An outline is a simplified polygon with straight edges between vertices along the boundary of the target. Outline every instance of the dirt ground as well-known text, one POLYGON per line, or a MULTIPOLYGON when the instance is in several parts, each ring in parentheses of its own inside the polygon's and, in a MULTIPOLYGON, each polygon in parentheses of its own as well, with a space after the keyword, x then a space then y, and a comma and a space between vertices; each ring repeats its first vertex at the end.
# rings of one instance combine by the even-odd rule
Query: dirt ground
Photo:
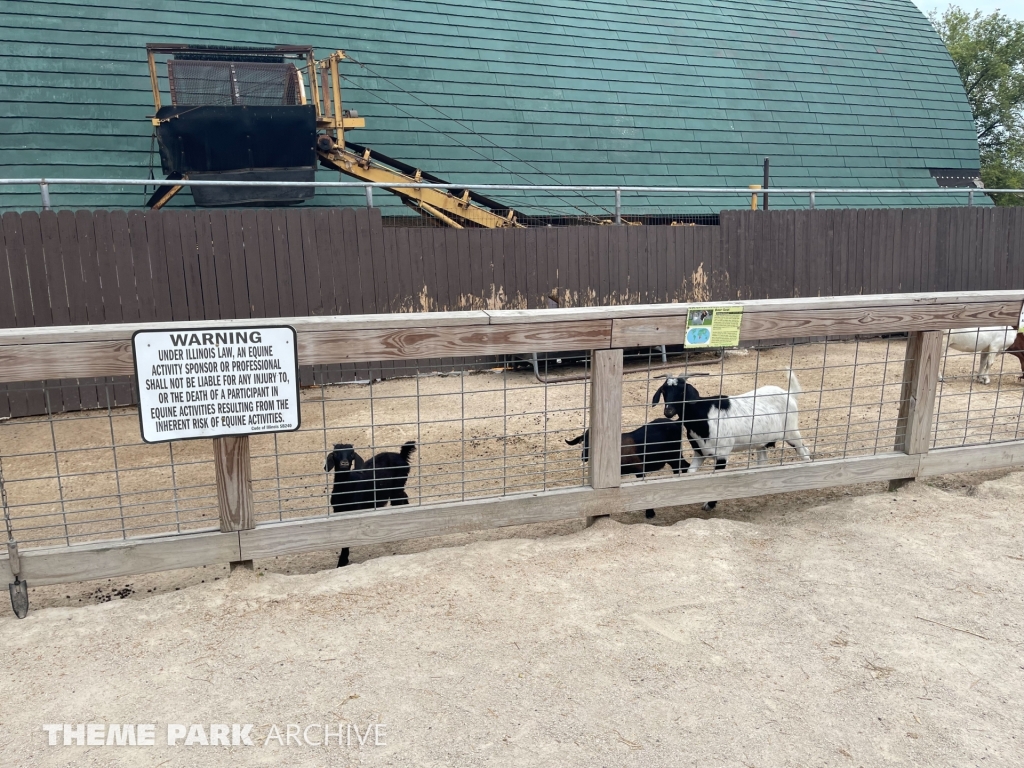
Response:
POLYGON ((710 520, 694 506, 660 510, 653 526, 636 515, 617 516, 586 530, 578 523, 524 527, 352 551, 356 565, 332 570, 332 552, 258 562, 255 573, 214 568, 156 574, 124 581, 32 589, 32 612, 23 622, 0 610, 4 695, 0 700, 0 762, 36 766, 525 766, 828 766, 1021 765, 1024 700, 1024 473, 943 477, 890 493, 877 485, 723 502, 710 520), (156 747, 50 746, 43 723, 156 723, 156 747), (268 736, 311 723, 384 728, 380 745, 280 745, 268 736), (252 723, 253 747, 166 746, 166 724, 252 723))
MULTIPOLYGON (((313 388, 302 392, 302 429, 296 433, 251 438, 254 489, 258 522, 327 515, 330 477, 323 471, 325 453, 335 442, 353 443, 365 458, 415 439, 418 449, 407 488, 413 503, 429 503, 583 485, 587 479, 577 451, 563 442, 582 433, 587 411, 586 388, 582 381, 542 385, 529 372, 496 370, 459 375, 406 377, 382 382, 313 388)), ((0 455, 17 536, 25 548, 215 527, 218 519, 210 440, 154 445, 140 443, 137 410, 124 408, 0 422, 0 455)), ((786 385, 786 368, 795 368, 802 386, 800 424, 804 440, 816 459, 884 453, 893 449, 903 370, 904 340, 874 339, 729 352, 718 366, 694 366, 689 372, 710 374, 693 381, 703 394, 738 394, 766 384, 786 385)), ((987 387, 971 381, 972 355, 949 354, 937 406, 935 444, 942 447, 1017 438, 1024 394, 1011 360, 987 387)), ((630 360, 624 380, 624 425, 630 429, 662 414, 650 405, 659 375, 630 360)), ((740 469, 751 465, 751 454, 735 454, 729 468, 740 469)), ((796 461, 794 451, 771 451, 772 462, 796 461)), ((555 376, 582 372, 571 368, 552 372, 555 376)))

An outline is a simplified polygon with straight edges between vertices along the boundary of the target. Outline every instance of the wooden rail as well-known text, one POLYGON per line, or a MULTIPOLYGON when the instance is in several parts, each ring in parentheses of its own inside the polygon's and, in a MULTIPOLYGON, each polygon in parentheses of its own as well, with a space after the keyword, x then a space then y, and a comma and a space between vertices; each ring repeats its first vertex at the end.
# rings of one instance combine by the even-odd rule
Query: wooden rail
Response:
MULTIPOLYGON (((22 551, 21 575, 31 586, 125 576, 146 572, 254 559, 345 546, 359 546, 480 529, 599 516, 617 512, 876 481, 904 481, 957 471, 1024 465, 1024 441, 928 451, 943 329, 1018 323, 1024 291, 993 291, 949 294, 901 294, 739 302, 744 308, 742 338, 749 340, 910 332, 895 451, 880 455, 624 483, 619 474, 623 348, 683 343, 687 304, 569 309, 287 318, 255 322, 293 325, 298 333, 299 363, 308 364, 588 349, 594 351, 591 400, 590 487, 427 506, 388 508, 342 517, 253 525, 247 440, 221 439, 215 451, 221 530, 22 551)), ((0 335, 0 382, 131 374, 133 369, 130 335, 157 323, 1 330, 0 335)), ((254 320, 175 323, 175 328, 251 326, 254 320)), ((11 580, 8 560, 0 557, 0 580, 11 580)))
MULTIPOLYGON (((558 351, 574 349, 607 349, 682 343, 688 303, 549 310, 510 310, 328 317, 302 317, 261 320, 198 321, 174 323, 174 328, 227 328, 266 324, 287 324, 297 330, 299 363, 312 365, 347 362, 558 351)), ((745 308, 741 338, 749 341, 832 335, 871 334, 1017 324, 1024 295, 1023 291, 981 291, 950 294, 899 294, 713 303, 700 306, 740 304, 745 308)), ((49 327, 0 330, 0 383, 132 374, 133 366, 130 340, 134 331, 170 325, 149 323, 49 327)))

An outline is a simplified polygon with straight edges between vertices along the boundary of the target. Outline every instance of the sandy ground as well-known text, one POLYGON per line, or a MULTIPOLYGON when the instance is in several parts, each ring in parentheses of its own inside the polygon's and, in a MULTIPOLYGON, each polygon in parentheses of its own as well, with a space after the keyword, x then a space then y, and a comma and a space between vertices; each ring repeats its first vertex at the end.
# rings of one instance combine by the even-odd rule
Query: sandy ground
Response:
POLYGON ((0 611, 0 645, 4 650, 4 696, 0 697, 0 761, 12 765, 55 766, 387 765, 470 766, 1020 766, 1024 701, 1024 473, 944 477, 887 494, 878 485, 724 502, 711 520, 692 507, 661 510, 654 526, 633 515, 600 522, 589 530, 570 522, 408 543, 396 557, 383 548, 354 551, 357 565, 330 571, 331 553, 259 562, 255 574, 214 568, 137 577, 127 598, 90 605, 123 585, 110 583, 32 589, 33 610, 25 621, 0 611), (43 723, 156 723, 158 747, 48 747, 43 723), (385 727, 382 746, 263 746, 271 725, 323 723, 385 727), (252 723, 255 747, 164 747, 167 723, 252 723))
MULTIPOLYGON (((251 438, 253 477, 258 523, 328 514, 329 478, 323 470, 325 451, 336 442, 353 443, 365 458, 414 439, 419 447, 407 488, 413 503, 432 503, 582 485, 587 479, 577 451, 563 442, 582 433, 587 413, 586 386, 580 381, 541 386, 529 372, 495 370, 464 375, 408 377, 381 382, 307 389, 302 393, 302 428, 300 432, 251 438)), ((0 454, 17 535, 24 548, 208 528, 218 523, 210 440, 142 445, 136 409, 121 409, 0 422, 0 454)), ((693 380, 703 394, 738 394, 766 384, 787 385, 786 368, 796 369, 802 386, 800 424, 804 441, 817 460, 892 451, 903 375, 904 340, 876 339, 730 352, 720 365, 692 367, 691 372, 712 374, 693 380)), ((971 381, 972 355, 949 354, 937 404, 935 445, 977 444, 1017 438, 1024 397, 1024 387, 1016 380, 1015 359, 997 360, 993 383, 986 387, 971 381)), ((629 360, 624 383, 624 425, 630 429, 662 414, 649 403, 660 381, 651 372, 629 360)), ((735 454, 729 468, 741 469, 751 465, 751 454, 735 454)), ((797 460, 792 449, 770 453, 774 463, 797 460)), ((571 368, 553 372, 556 376, 582 372, 571 368)))

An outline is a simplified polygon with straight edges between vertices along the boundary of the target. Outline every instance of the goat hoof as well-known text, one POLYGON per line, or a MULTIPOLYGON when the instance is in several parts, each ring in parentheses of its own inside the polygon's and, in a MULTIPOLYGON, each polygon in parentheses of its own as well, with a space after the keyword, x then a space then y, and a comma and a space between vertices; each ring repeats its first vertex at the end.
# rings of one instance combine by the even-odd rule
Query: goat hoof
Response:
POLYGON ((716 507, 718 501, 710 501, 703 505, 702 510, 708 512, 713 511, 716 507))
POLYGON ((649 509, 645 511, 645 515, 646 519, 652 519, 654 518, 656 513, 653 509, 649 509))

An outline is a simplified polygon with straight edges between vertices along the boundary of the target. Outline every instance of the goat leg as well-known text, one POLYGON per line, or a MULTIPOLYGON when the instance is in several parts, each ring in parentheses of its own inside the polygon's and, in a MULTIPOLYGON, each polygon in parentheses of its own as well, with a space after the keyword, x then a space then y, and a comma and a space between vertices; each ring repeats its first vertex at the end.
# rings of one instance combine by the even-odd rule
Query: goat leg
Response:
POLYGON ((1017 358, 1021 368, 1021 373, 1020 380, 1024 382, 1024 334, 1018 333, 1015 338, 1013 344, 1008 347, 1006 353, 1012 355, 1017 358))
POLYGON ((338 562, 337 568, 348 566, 349 562, 349 548, 345 546, 341 551, 338 562))
MULTIPOLYGON (((645 512, 645 519, 651 519, 655 517, 655 509, 646 509, 645 512)), ((636 472, 635 475, 638 479, 642 479, 646 476, 644 472, 636 472)))
POLYGON ((811 461, 811 456, 809 451, 803 443, 801 438, 798 433, 796 436, 791 439, 787 438, 786 443, 796 450, 802 461, 811 461))
POLYGON ((990 384, 990 377, 988 374, 991 364, 992 357, 993 357, 992 353, 986 351, 980 354, 980 360, 977 375, 977 380, 981 383, 986 385, 990 384))
MULTIPOLYGON (((714 471, 717 471, 726 467, 727 463, 727 458, 717 457, 715 459, 715 467, 714 471)), ((703 510, 708 512, 713 511, 716 507, 718 501, 709 501, 703 505, 703 510)))

